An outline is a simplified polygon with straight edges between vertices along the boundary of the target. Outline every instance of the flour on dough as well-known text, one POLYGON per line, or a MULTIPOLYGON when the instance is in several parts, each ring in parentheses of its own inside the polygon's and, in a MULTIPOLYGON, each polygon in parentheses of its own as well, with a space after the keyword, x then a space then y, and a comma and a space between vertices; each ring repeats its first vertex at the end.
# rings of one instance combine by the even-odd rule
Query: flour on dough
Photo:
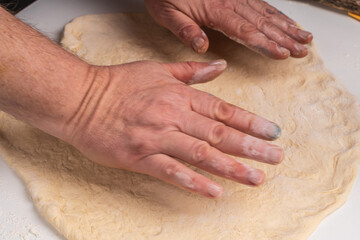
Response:
POLYGON ((35 204, 41 214, 69 240, 108 240, 112 239, 135 240, 226 240, 233 239, 256 240, 305 240, 316 227, 322 219, 344 203, 349 193, 356 175, 359 156, 359 140, 360 120, 358 103, 326 69, 314 46, 309 45, 309 54, 306 58, 277 61, 260 56, 214 32, 208 32, 211 44, 209 52, 205 55, 197 55, 186 47, 166 30, 158 26, 145 14, 82 16, 66 26, 62 43, 64 47, 92 64, 105 65, 117 64, 146 59, 164 62, 189 60, 206 61, 223 58, 228 61, 228 70, 212 82, 195 87, 208 92, 278 123, 283 131, 281 138, 275 142, 284 148, 286 157, 281 165, 273 166, 242 159, 238 159, 265 171, 267 178, 264 184, 257 188, 249 187, 199 171, 224 186, 225 190, 224 196, 217 200, 210 200, 182 190, 148 176, 100 166, 89 161, 72 147, 3 113, 0 114, 0 152, 24 180, 35 204))

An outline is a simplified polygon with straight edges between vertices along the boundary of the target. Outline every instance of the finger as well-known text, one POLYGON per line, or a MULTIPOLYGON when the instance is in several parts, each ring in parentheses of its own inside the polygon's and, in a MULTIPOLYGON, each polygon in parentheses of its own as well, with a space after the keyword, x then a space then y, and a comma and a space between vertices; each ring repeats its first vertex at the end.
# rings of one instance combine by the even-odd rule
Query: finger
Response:
POLYGON ((190 18, 176 9, 169 9, 167 14, 165 18, 160 20, 160 24, 167 28, 177 36, 183 43, 192 48, 195 52, 200 53, 205 53, 209 46, 209 41, 205 33, 196 22, 195 22, 190 18))
POLYGON ((180 127, 182 132, 207 142, 214 147, 225 153, 266 163, 273 164, 277 164, 281 162, 284 155, 282 149, 278 146, 269 143, 265 141, 249 135, 225 125, 222 123, 200 115, 194 112, 193 112, 183 116, 183 121, 180 127))
POLYGON ((175 78, 187 84, 191 84, 202 83, 212 80, 221 74, 226 68, 227 64, 225 60, 220 59, 220 60, 213 61, 208 63, 202 62, 183 62, 166 64, 162 64, 175 78))
POLYGON ((274 21, 272 20, 273 23, 278 26, 281 30, 285 32, 294 39, 303 44, 310 43, 313 39, 313 35, 309 32, 305 31, 301 29, 296 26, 279 24, 277 23, 276 18, 274 21))
POLYGON ((198 113, 206 117, 222 122, 228 126, 253 136, 267 140, 274 140, 280 137, 281 133, 280 127, 276 124, 272 122, 254 114, 234 105, 228 103, 216 97, 200 91, 193 89, 191 93, 191 106, 194 112, 198 113))
POLYGON ((293 57, 303 57, 307 55, 307 50, 304 46, 293 39, 268 20, 265 16, 260 14, 247 5, 238 5, 237 10, 236 8, 237 13, 254 25, 270 39, 274 41, 284 48, 288 49, 293 57))
POLYGON ((145 158, 139 161, 132 170, 138 172, 150 175, 164 181, 179 187, 202 195, 209 198, 215 198, 220 197, 223 191, 222 187, 202 175, 199 174, 190 169, 171 157, 161 154, 157 154, 145 158))
POLYGON ((303 30, 297 27, 298 26, 291 25, 276 17, 267 17, 268 20, 289 36, 298 42, 304 44, 311 42, 313 38, 313 35, 309 32, 303 30))
POLYGON ((247 1, 247 2, 249 5, 250 6, 258 12, 264 15, 269 14, 275 14, 281 19, 287 22, 292 25, 296 25, 297 24, 296 21, 295 21, 286 15, 282 12, 277 9, 266 2, 262 0, 250 0, 252 1, 247 1))
POLYGON ((297 27, 297 23, 293 20, 280 11, 274 7, 263 1, 259 0, 255 0, 251 1, 248 1, 249 6, 255 10, 260 14, 264 16, 269 19, 270 22, 274 24, 280 29, 297 41, 301 43, 307 43, 311 42, 313 37, 311 33, 300 29, 297 27))
POLYGON ((289 57, 290 53, 288 50, 280 46, 274 41, 270 39, 262 33, 251 23, 242 17, 237 14, 232 10, 222 10, 224 11, 219 11, 211 16, 213 21, 209 22, 211 23, 209 27, 211 27, 222 32, 230 38, 239 43, 243 44, 253 50, 259 53, 272 58, 277 59, 284 59, 289 57))
POLYGON ((162 145, 162 151, 166 154, 180 159, 209 172, 225 178, 233 180, 237 182, 249 185, 259 185, 263 182, 265 177, 263 172, 247 165, 239 162, 216 149, 212 147, 207 143, 187 135, 180 132, 171 132, 164 141, 162 145))

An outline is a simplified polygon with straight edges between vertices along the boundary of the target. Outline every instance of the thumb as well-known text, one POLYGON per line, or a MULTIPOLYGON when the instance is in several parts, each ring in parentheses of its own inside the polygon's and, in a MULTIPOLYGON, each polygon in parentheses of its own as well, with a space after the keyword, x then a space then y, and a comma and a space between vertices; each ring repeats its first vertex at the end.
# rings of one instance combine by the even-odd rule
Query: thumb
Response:
POLYGON ((167 28, 172 32, 186 45, 192 48, 195 52, 200 53, 205 53, 209 46, 209 41, 205 33, 198 24, 194 22, 191 18, 176 9, 172 9, 166 19, 160 19, 160 24, 167 28))
POLYGON ((175 78, 187 84, 191 84, 202 83, 212 80, 221 74, 226 68, 227 64, 225 60, 221 59, 206 63, 204 62, 183 62, 166 64, 162 64, 175 78))

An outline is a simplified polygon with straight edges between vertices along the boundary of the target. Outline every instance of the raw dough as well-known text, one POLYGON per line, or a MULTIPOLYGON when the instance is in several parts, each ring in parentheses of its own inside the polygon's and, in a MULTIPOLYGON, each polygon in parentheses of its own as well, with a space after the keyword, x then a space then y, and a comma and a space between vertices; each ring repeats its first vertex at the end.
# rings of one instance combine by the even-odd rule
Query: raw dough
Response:
POLYGON ((205 174, 225 187, 225 195, 217 200, 211 200, 189 193, 147 176, 100 166, 89 161, 72 147, 3 113, 0 116, 0 148, 7 161, 23 178, 38 209, 66 238, 73 240, 147 239, 162 240, 225 240, 233 239, 256 240, 305 240, 323 218, 345 202, 356 175, 359 156, 359 135, 360 125, 359 106, 355 100, 325 68, 313 45, 310 46, 308 58, 277 61, 262 57, 214 32, 209 31, 211 47, 207 55, 197 55, 181 43, 166 30, 158 26, 146 14, 82 16, 66 26, 62 42, 65 47, 90 63, 102 65, 117 64, 138 60, 148 59, 165 62, 187 60, 203 61, 224 58, 230 63, 227 71, 213 82, 196 87, 277 122, 283 129, 282 137, 276 142, 285 149, 286 158, 280 166, 272 166, 247 160, 240 160, 264 170, 267 175, 266 183, 257 189, 205 174))

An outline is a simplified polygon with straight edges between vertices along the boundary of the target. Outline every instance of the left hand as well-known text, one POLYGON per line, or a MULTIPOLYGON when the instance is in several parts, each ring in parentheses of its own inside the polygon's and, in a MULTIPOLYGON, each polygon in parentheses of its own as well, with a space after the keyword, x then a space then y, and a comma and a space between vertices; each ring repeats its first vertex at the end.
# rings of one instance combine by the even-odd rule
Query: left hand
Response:
POLYGON ((199 53, 204 53, 208 50, 209 42, 207 36, 199 27, 203 25, 222 32, 230 38, 242 44, 255 51, 272 58, 277 59, 284 59, 290 56, 295 57, 303 57, 307 55, 307 50, 302 44, 309 43, 312 39, 312 34, 302 30, 296 26, 296 22, 291 19, 278 10, 262 0, 159 0, 145 0, 148 11, 159 24, 167 28, 175 34, 179 39, 199 53))

